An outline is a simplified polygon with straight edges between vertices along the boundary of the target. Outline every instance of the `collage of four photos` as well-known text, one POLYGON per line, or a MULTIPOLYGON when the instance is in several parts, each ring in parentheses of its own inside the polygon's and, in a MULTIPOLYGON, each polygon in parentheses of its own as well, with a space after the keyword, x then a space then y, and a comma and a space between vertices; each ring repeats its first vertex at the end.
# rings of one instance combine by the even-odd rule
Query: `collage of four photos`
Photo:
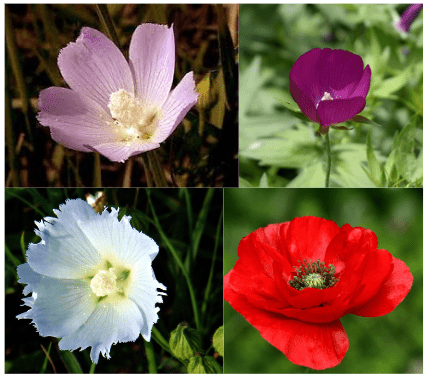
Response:
POLYGON ((8 374, 122 374, 353 374, 423 374, 423 4, 325 4, 32 4, 4 4, 5 46, 5 190, 4 197, 5 341, 4 372, 8 374))

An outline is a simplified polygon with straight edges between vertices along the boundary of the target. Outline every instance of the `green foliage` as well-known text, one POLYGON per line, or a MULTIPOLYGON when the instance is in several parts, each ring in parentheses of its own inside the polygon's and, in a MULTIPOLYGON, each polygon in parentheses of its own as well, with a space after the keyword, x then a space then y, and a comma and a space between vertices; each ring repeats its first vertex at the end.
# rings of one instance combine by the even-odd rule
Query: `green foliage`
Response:
POLYGON ((200 346, 200 338, 196 330, 188 327, 186 324, 179 324, 176 329, 171 332, 169 343, 170 348, 174 356, 182 360, 188 360, 197 353, 201 351, 200 346))
POLYGON ((189 374, 218 374, 222 373, 222 368, 214 358, 210 356, 195 356, 191 358, 187 368, 189 374))
POLYGON ((239 147, 240 169, 240 187, 255 187, 268 185, 272 187, 323 187, 326 170, 326 158, 324 141, 317 133, 318 126, 306 118, 290 95, 288 75, 292 66, 299 56, 314 48, 345 49, 361 56, 365 65, 369 64, 372 72, 370 89, 364 111, 352 120, 330 129, 332 156, 331 187, 372 187, 377 186, 422 187, 423 69, 423 39, 422 14, 416 19, 408 35, 399 34, 394 28, 394 19, 405 10, 405 6, 389 4, 242 4, 240 8, 240 76, 239 97, 240 143, 239 147), (397 136, 412 123, 415 131, 404 132, 414 143, 413 147, 402 145, 399 149, 397 136), (371 132, 371 142, 367 137, 371 132))
POLYGON ((414 277, 411 291, 395 310, 388 314, 377 318, 366 318, 348 314, 340 320, 348 335, 350 346, 345 358, 337 367, 316 372, 293 364, 279 351, 262 338, 257 330, 252 326, 226 302, 224 302, 224 373, 327 373, 384 373, 388 374, 421 372, 423 363, 423 189, 325 189, 225 189, 224 244, 224 274, 228 273, 238 260, 237 247, 242 238, 259 228, 275 223, 289 221, 296 217, 311 215, 333 220, 341 227, 346 224, 356 227, 360 226, 371 230, 377 235, 379 248, 388 250, 393 256, 405 262, 414 277))
POLYGON ((223 356, 224 352, 224 332, 223 325, 216 330, 216 331, 213 336, 213 346, 216 352, 221 356, 223 356))

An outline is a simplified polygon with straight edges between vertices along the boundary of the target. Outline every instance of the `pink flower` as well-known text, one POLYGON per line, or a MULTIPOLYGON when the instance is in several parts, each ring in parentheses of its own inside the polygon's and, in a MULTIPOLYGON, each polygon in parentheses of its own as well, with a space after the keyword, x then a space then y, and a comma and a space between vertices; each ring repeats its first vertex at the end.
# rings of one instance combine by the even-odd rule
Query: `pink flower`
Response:
POLYGON ((115 44, 102 33, 89 27, 82 28, 80 35, 75 43, 71 43, 59 52, 58 63, 60 72, 71 89, 51 87, 42 91, 39 97, 39 110, 38 119, 42 125, 50 127, 52 138, 70 149, 87 152, 96 151, 113 161, 123 162, 131 156, 157 148, 175 129, 198 100, 193 73, 187 73, 178 85, 171 91, 175 65, 175 45, 173 28, 165 25, 141 24, 134 32, 131 39, 128 62, 115 44))
POLYGON ((405 11, 402 15, 400 19, 395 25, 396 29, 403 32, 408 33, 411 25, 418 16, 423 6, 423 4, 411 4, 405 11))
POLYGON ((293 66, 289 75, 291 95, 303 113, 311 120, 320 125, 319 133, 326 134, 329 130, 329 126, 349 120, 355 116, 365 108, 367 95, 370 88, 371 70, 368 64, 364 69, 362 57, 347 51, 327 49, 313 49, 300 56, 293 66))

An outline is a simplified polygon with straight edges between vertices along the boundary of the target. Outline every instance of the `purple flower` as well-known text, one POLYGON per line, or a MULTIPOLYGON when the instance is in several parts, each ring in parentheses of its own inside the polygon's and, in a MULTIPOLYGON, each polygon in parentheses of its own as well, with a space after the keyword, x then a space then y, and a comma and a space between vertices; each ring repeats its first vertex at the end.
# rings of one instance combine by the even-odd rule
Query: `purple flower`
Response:
POLYGON ((347 51, 326 49, 313 49, 299 57, 292 67, 289 75, 290 85, 290 91, 294 100, 307 117, 321 126, 319 132, 325 135, 329 130, 329 126, 349 120, 363 110, 366 104, 366 97, 370 87, 371 71, 368 64, 364 69, 362 57, 347 51))
POLYGON ((131 156, 157 148, 175 129, 198 99, 192 72, 187 73, 174 90, 170 92, 173 80, 175 64, 175 45, 173 29, 165 25, 141 24, 132 35, 129 51, 129 63, 125 58, 117 46, 101 32, 88 27, 83 27, 76 43, 72 42, 59 53, 58 62, 60 72, 71 89, 51 87, 40 92, 38 105, 40 110, 38 117, 41 124, 50 127, 52 138, 67 147, 79 151, 96 151, 113 161, 123 162, 131 156))
POLYGON ((411 4, 405 11, 398 22, 395 25, 396 29, 408 33, 411 25, 418 16, 423 6, 423 4, 411 4))

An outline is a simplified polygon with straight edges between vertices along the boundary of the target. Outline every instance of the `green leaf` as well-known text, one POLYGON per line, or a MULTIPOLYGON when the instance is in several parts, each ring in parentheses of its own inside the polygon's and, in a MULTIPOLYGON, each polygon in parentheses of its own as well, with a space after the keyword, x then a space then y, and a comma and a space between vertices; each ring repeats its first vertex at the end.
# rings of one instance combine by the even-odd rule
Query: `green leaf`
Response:
POLYGON ((384 174, 374 152, 371 140, 371 133, 368 131, 366 144, 367 154, 367 160, 369 169, 369 173, 364 169, 367 174, 369 174, 370 178, 378 187, 384 186, 384 174))
POLYGON ((222 368, 219 364, 213 357, 209 356, 195 356, 191 358, 187 368, 189 374, 218 374, 223 373, 222 368))
POLYGON ((254 187, 250 182, 245 179, 241 177, 239 177, 239 187, 242 188, 240 187, 247 188, 252 188, 254 187))
POLYGON ((350 120, 354 122, 359 123, 369 124, 375 126, 380 126, 380 125, 372 121, 361 115, 356 115, 351 119, 350 120))
POLYGON ((268 188, 270 187, 268 182, 268 178, 266 173, 262 173, 264 174, 262 175, 259 183, 259 188, 268 188))
POLYGON ((63 360, 68 372, 70 373, 77 374, 83 374, 82 368, 81 367, 73 352, 66 350, 60 350, 59 353, 63 360))
POLYGON ((187 324, 181 322, 173 332, 172 330, 169 341, 169 344, 171 351, 176 358, 183 360, 187 360, 189 359, 201 350, 199 341, 200 341, 199 335, 195 329, 189 328, 187 324))
POLYGON ((215 350, 219 355, 223 357, 224 355, 224 331, 223 326, 220 326, 216 331, 213 336, 212 343, 213 341, 213 346, 215 350))
POLYGON ((381 98, 383 98, 392 94, 400 89, 407 84, 411 73, 410 68, 408 68, 397 75, 389 78, 383 81, 376 89, 371 95, 381 98))

